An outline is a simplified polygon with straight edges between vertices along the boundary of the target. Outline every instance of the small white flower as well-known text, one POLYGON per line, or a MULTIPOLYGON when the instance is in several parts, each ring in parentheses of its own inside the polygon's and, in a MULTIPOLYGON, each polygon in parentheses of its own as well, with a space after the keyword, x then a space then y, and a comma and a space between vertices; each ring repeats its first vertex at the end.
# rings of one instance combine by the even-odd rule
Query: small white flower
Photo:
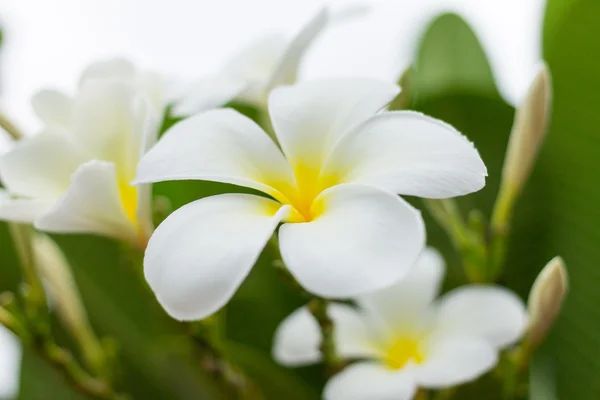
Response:
POLYGON ((394 84, 366 79, 335 79, 309 82, 274 89, 269 98, 270 117, 282 151, 261 128, 249 119, 230 109, 208 111, 178 123, 141 160, 136 178, 138 183, 194 179, 229 183, 262 191, 274 199, 245 194, 224 194, 195 201, 174 212, 157 229, 150 241, 145 256, 145 276, 164 308, 175 318, 186 320, 203 318, 226 304, 248 273, 279 223, 285 222, 278 232, 282 258, 292 274, 310 292, 326 297, 347 297, 381 288, 398 280, 414 262, 424 245, 424 229, 420 213, 395 194, 441 198, 466 194, 480 189, 485 183, 486 168, 472 144, 449 125, 415 112, 387 112, 373 115, 395 97, 400 89, 394 84))
MULTIPOLYGON (((516 295, 504 288, 490 285, 470 285, 457 288, 436 300, 444 272, 444 263, 439 254, 431 249, 425 249, 412 271, 397 284, 384 290, 356 298, 357 308, 340 304, 330 304, 328 311, 335 324, 334 339, 339 354, 346 359, 360 359, 330 379, 324 390, 325 400, 407 400, 412 398, 418 387, 439 388, 454 386, 477 378, 496 364, 499 350, 517 341, 522 335, 526 327, 527 314, 523 303, 516 295)), ((304 306, 291 314, 279 327, 276 333, 273 352, 276 360, 284 365, 297 366, 318 362, 321 357, 318 349, 321 340, 319 326, 304 306)))
POLYGON ((44 91, 35 97, 34 106, 46 126, 40 134, 20 142, 9 152, 0 158, 0 175, 10 197, 4 198, 0 207, 0 219, 34 224, 38 229, 51 232, 77 233, 81 232, 102 234, 144 245, 152 230, 149 187, 132 187, 129 183, 133 179, 138 161, 147 148, 155 142, 158 132, 157 112, 145 95, 124 79, 99 77, 101 69, 99 65, 86 72, 77 94, 73 99, 56 91, 44 91))
POLYGON ((221 105, 235 98, 244 102, 261 106, 266 106, 268 94, 274 88, 281 85, 295 83, 299 66, 303 56, 308 48, 321 31, 325 28, 330 17, 328 9, 324 8, 318 11, 298 33, 295 37, 289 40, 283 34, 271 34, 256 40, 243 49, 225 64, 222 71, 218 74, 201 79, 179 90, 173 109, 174 114, 180 116, 189 115, 221 105))

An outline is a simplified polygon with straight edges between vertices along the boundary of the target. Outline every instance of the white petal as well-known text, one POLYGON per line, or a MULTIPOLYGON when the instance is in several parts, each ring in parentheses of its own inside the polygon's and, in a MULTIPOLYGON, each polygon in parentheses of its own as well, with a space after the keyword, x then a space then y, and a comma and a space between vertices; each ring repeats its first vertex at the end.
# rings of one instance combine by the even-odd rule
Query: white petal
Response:
MULTIPOLYGON (((306 306, 295 311, 280 324, 275 334, 273 349, 273 356, 275 360, 284 365, 293 366, 311 364, 321 360, 320 346, 322 338, 318 324, 306 306)), ((340 304, 331 304, 328 308, 328 314, 333 321, 335 327, 334 332, 336 349, 339 355, 347 359, 369 357, 376 357, 378 352, 369 328, 364 322, 363 317, 357 310, 349 306, 340 304)))
POLYGON ((0 192, 0 220, 24 223, 33 223, 38 218, 44 215, 52 209, 56 202, 56 199, 40 199, 18 198, 12 198, 3 192, 0 192))
POLYGON ((133 179, 132 165, 138 161, 141 143, 140 134, 134 130, 138 127, 137 119, 140 111, 139 98, 132 86, 121 81, 113 80, 98 80, 90 79, 82 86, 77 97, 74 102, 71 129, 73 134, 88 150, 97 159, 114 162, 117 166, 119 174, 130 174, 133 179), (125 172, 121 173, 120 168, 127 168, 125 172))
POLYGON ((32 138, 21 141, 10 151, 0 158, 0 175, 5 186, 11 194, 35 198, 39 197, 46 198, 56 198, 65 192, 70 183, 70 177, 80 164, 86 161, 86 157, 81 150, 67 137, 51 130, 48 130, 32 138))
POLYGON ((93 233, 131 240, 135 240, 137 233, 136 227, 127 217, 122 204, 114 164, 100 161, 91 161, 80 166, 73 176, 72 183, 65 195, 50 212, 36 221, 34 226, 43 231, 61 233, 93 233))
POLYGON ((121 58, 115 58, 107 60, 96 62, 87 67, 82 74, 80 81, 81 87, 90 81, 99 79, 104 80, 108 79, 111 80, 119 80, 126 82, 133 83, 136 73, 134 65, 128 60, 121 58))
POLYGON ((303 168, 319 170, 323 161, 336 141, 352 126, 366 119, 390 102, 398 94, 399 89, 395 84, 368 79, 350 78, 319 80, 301 83, 291 86, 284 86, 274 89, 269 96, 269 111, 274 129, 283 150, 294 169, 303 168))
POLYGON ((226 64, 223 69, 225 75, 241 81, 245 82, 244 89, 239 95, 237 99, 248 103, 261 105, 265 103, 267 93, 266 88, 271 77, 286 50, 287 42, 285 36, 278 34, 269 34, 251 42, 230 60, 226 64))
POLYGON ((311 292, 324 297, 343 298, 359 295, 391 285, 403 276, 413 264, 424 246, 425 233, 420 213, 398 196, 371 187, 350 184, 336 186, 326 190, 313 203, 323 207, 323 212, 310 223, 283 224, 279 233, 281 255, 286 265, 301 285, 311 292))
POLYGON ((224 194, 195 201, 175 211, 158 227, 148 243, 144 261, 144 270, 147 281, 155 293, 159 302, 172 317, 181 320, 192 320, 201 319, 213 313, 226 304, 245 278, 278 224, 290 211, 289 206, 283 206, 271 200, 257 196, 240 194, 224 194))
POLYGON ((444 274, 445 264, 443 258, 435 249, 426 248, 420 255, 417 261, 407 274, 396 284, 378 291, 361 296, 357 300, 358 304, 373 318, 388 329, 390 333, 406 332, 414 330, 416 334, 426 328, 430 321, 431 313, 429 309, 439 292, 444 274))
POLYGON ((208 111, 182 121, 170 129, 157 144, 144 156, 139 165, 136 183, 194 179, 229 183, 252 188, 274 195, 277 191, 273 187, 290 187, 295 184, 290 168, 282 154, 274 143, 262 129, 248 118, 235 111, 226 109, 208 111))
POLYGON ((32 105, 34 110, 37 115, 46 125, 64 128, 68 127, 70 120, 73 100, 64 94, 55 90, 42 90, 34 95, 32 99, 32 105))
POLYGON ((429 198, 444 198, 464 195, 481 189, 485 184, 486 168, 477 151, 468 140, 448 124, 415 112, 401 111, 379 114, 353 130, 338 143, 326 162, 325 173, 336 174, 343 174, 342 182, 361 182, 381 187, 399 194, 419 196, 429 198))
POLYGON ((527 314, 523 302, 512 292, 502 287, 470 285, 458 288, 446 294, 440 299, 438 311, 439 315, 439 330, 448 333, 482 337, 496 347, 502 348, 518 340, 524 332, 527 322, 527 314))
POLYGON ((204 111, 221 106, 225 104, 233 99, 244 90, 247 85, 246 81, 242 79, 222 74, 207 77, 191 83, 186 83, 185 88, 181 88, 177 90, 180 93, 175 94, 175 101, 171 111, 174 116, 189 116, 204 111))
POLYGON ((360 362, 347 367, 328 381, 324 390, 324 400, 409 400, 413 398, 417 388, 413 374, 410 369, 396 370, 397 371, 386 369, 382 364, 367 362, 360 362))
POLYGON ((2 349, 2 355, 0 358, 0 398, 6 399, 18 398, 18 393, 20 377, 20 368, 22 357, 21 345, 19 341, 12 332, 0 325, 0 349, 2 349))
POLYGON ((425 361, 416 367, 416 378, 419 385, 430 388, 441 388, 456 385, 473 380, 491 369, 497 362, 497 351, 487 341, 477 337, 445 337, 432 344, 427 351, 425 361))
POLYGON ((301 60, 310 45, 327 24, 329 17, 329 13, 327 8, 321 8, 293 39, 287 47, 272 75, 266 89, 267 93, 271 89, 284 84, 291 84, 296 81, 297 73, 301 60))

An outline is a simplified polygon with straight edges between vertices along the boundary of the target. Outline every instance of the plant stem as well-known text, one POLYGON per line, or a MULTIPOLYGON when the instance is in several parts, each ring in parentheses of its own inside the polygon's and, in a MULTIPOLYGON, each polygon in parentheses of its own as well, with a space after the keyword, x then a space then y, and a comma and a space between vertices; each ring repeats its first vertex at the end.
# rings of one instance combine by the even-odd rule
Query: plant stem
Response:
POLYGON ((4 129, 11 137, 14 140, 19 140, 23 138, 24 136, 21 132, 4 114, 0 113, 0 127, 4 129))
POLYGON ((27 311, 30 317, 34 314, 47 309, 45 291, 35 265, 35 258, 32 245, 32 238, 33 228, 29 225, 14 223, 10 223, 9 227, 25 278, 29 286, 27 296, 27 311))
POLYGON ((333 322, 329 315, 327 310, 329 302, 327 299, 315 297, 308 303, 308 308, 316 320, 319 326, 322 338, 320 348, 324 363, 328 374, 331 375, 337 372, 342 367, 342 360, 337 353, 335 341, 335 327, 333 322))

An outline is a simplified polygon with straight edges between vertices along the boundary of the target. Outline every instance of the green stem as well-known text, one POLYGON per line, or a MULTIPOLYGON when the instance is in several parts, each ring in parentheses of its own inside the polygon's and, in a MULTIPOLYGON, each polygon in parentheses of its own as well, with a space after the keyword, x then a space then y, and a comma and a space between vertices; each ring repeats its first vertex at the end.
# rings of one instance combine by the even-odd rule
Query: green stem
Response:
POLYGON ((487 278, 484 268, 487 262, 487 249, 484 241, 480 234, 471 230, 464 220, 455 201, 451 199, 436 200, 426 199, 424 202, 431 215, 446 232, 455 248, 462 258, 465 273, 471 282, 485 282, 487 278))
POLYGON ((29 286, 26 299, 27 303, 27 311, 30 317, 43 310, 47 310, 45 291, 43 286, 35 264, 35 257, 33 252, 32 241, 33 228, 29 225, 14 223, 10 223, 9 227, 25 278, 29 286))
POLYGON ((333 322, 329 315, 327 310, 329 302, 327 299, 315 297, 308 303, 308 308, 318 324, 320 329, 322 339, 321 340, 320 350, 323 358, 323 362, 329 375, 331 375, 339 371, 343 364, 341 359, 337 352, 335 340, 335 327, 333 322))
POLYGON ((4 129, 10 136, 13 140, 19 140, 23 138, 24 136, 20 130, 7 118, 4 114, 0 113, 0 127, 4 129))

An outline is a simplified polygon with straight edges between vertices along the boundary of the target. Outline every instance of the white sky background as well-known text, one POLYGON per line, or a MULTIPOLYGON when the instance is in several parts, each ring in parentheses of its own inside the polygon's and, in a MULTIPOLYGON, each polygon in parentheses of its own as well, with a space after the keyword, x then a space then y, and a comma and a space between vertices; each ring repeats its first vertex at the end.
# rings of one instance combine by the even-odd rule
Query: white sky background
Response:
MULTIPOLYGON (((1 57, 2 85, 0 108, 31 134, 40 126, 31 110, 29 99, 37 89, 51 87, 69 90, 73 89, 81 71, 89 62, 118 55, 130 58, 144 67, 182 78, 195 78, 214 71, 231 55, 244 44, 265 33, 278 30, 291 35, 323 4, 323 0, 0 0, 0 17, 5 28, 5 44, 1 57)), ((365 0, 373 9, 367 17, 339 25, 327 30, 308 53, 301 71, 301 79, 331 76, 364 76, 395 79, 410 62, 416 41, 427 23, 440 12, 455 11, 465 17, 478 34, 491 61, 501 92, 509 102, 516 104, 521 99, 540 59, 540 38, 544 0, 405 0, 385 1, 365 0)), ((356 0, 348 1, 338 0, 333 2, 334 6, 357 4, 356 0)), ((3 359, 6 349, 0 350, 0 378, 3 359)), ((0 379, 0 395, 4 381, 0 379)))

